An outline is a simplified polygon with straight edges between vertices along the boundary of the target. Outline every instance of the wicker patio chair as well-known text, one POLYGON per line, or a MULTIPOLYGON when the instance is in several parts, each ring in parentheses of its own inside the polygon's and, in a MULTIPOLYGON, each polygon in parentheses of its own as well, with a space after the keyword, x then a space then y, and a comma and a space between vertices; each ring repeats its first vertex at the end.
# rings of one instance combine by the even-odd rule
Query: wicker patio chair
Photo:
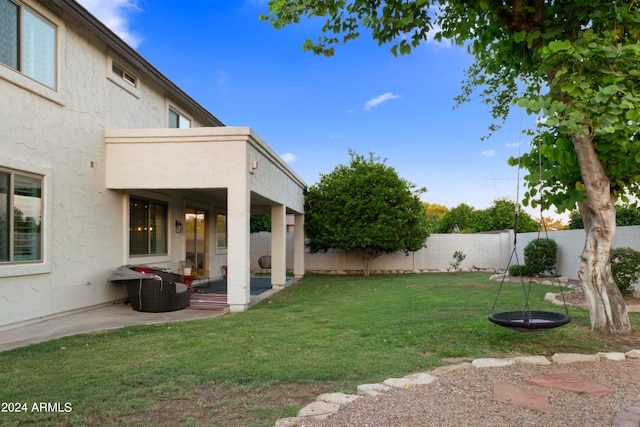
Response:
MULTIPOLYGON (((189 290, 185 284, 181 283, 181 275, 160 269, 138 268, 140 273, 139 277, 130 279, 117 281, 124 284, 133 309, 137 311, 148 312, 164 312, 180 310, 190 305, 190 294, 189 290)), ((131 267, 132 270, 137 268, 131 267)))

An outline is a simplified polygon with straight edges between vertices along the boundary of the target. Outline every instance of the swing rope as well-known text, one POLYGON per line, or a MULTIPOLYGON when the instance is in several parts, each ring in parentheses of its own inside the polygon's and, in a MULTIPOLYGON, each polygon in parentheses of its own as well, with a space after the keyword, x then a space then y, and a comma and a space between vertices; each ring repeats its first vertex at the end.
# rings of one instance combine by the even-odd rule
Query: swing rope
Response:
MULTIPOLYGON (((522 109, 520 112, 520 129, 518 143, 518 159, 516 184, 516 201, 514 204, 514 223, 513 248, 504 274, 500 283, 499 289, 492 307, 491 313, 495 313, 495 309, 507 275, 510 266, 514 257, 516 261, 516 265, 520 265, 517 250, 517 242, 519 219, 520 181, 521 165, 522 128, 522 109)), ((520 280, 525 298, 525 306, 524 311, 529 312, 529 296, 531 285, 531 280, 529 284, 529 290, 526 289, 524 281, 520 275, 520 280)))
MULTIPOLYGON (((499 289, 493 304, 489 320, 501 326, 524 331, 549 329, 569 323, 570 319, 567 304, 557 271, 555 271, 566 315, 554 312, 531 311, 529 301, 533 281, 533 277, 528 278, 530 279, 527 287, 521 274, 520 281, 525 298, 525 305, 523 311, 516 311, 500 313, 494 312, 510 266, 515 256, 516 265, 520 265, 517 250, 517 241, 519 218, 521 152, 522 136, 522 110, 520 116, 520 132, 518 144, 518 161, 516 199, 514 217, 514 229, 513 248, 504 274, 500 283, 499 289)), ((548 232, 543 215, 543 199, 542 160, 540 149, 538 149, 539 163, 540 218, 546 237, 548 240, 548 232)), ((540 236, 540 228, 538 228, 538 239, 540 236)))

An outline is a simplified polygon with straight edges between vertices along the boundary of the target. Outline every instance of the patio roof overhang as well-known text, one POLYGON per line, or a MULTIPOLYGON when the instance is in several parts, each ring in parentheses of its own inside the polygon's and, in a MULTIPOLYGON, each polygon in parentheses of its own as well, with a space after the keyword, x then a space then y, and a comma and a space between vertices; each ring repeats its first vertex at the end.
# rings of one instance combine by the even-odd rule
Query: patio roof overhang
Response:
POLYGON ((250 195, 251 205, 256 209, 255 213, 268 212, 268 206, 285 205, 288 213, 303 213, 305 183, 273 150, 248 127, 208 127, 185 129, 115 129, 105 131, 106 155, 106 186, 110 189, 157 189, 186 189, 203 191, 217 199, 224 200, 224 190, 241 190, 250 195))

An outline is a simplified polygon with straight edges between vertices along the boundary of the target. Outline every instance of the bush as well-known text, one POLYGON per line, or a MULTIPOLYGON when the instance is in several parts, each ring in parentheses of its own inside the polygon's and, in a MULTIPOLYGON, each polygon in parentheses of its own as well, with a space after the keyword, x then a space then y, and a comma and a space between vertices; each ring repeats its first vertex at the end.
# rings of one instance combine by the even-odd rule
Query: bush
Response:
POLYGON ((528 243, 524 250, 525 263, 530 275, 534 275, 542 273, 546 271, 551 272, 555 267, 557 258, 558 246, 554 240, 545 238, 538 238, 528 243))
POLYGON ((526 265, 522 265, 514 264, 509 267, 508 274, 511 276, 530 276, 529 270, 527 266, 526 265))
POLYGON ((616 284, 624 296, 634 291, 634 286, 640 279, 640 252, 639 252, 627 247, 628 248, 616 248, 611 251, 610 258, 611 270, 616 284))

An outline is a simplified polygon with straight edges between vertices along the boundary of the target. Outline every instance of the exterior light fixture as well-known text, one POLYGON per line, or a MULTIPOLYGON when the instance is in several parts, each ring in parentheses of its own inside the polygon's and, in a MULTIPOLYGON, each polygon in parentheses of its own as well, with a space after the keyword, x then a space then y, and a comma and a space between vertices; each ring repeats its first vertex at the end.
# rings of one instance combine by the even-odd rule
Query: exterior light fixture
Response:
POLYGON ((183 225, 181 221, 177 220, 175 222, 175 232, 179 234, 182 233, 183 229, 183 225))

